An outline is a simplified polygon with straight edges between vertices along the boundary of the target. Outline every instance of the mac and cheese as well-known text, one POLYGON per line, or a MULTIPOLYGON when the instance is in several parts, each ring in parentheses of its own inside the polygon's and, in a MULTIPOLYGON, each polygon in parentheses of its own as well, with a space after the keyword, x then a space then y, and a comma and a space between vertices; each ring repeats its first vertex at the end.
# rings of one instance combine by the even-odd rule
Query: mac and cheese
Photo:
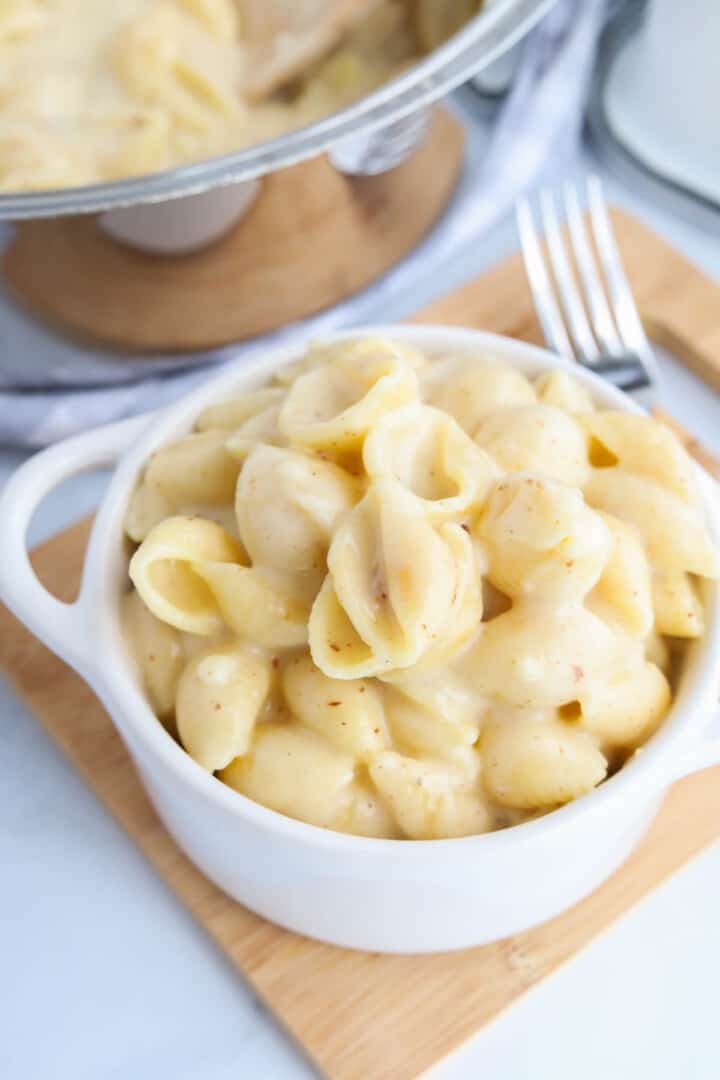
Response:
POLYGON ((81 185, 143 174, 230 152, 306 125, 353 102, 397 74, 478 10, 478 2, 428 5, 459 10, 446 26, 434 27, 431 14, 421 12, 415 21, 412 10, 427 8, 425 0, 280 0, 129 0, 109 5, 90 0, 2 0, 0 7, 0 191, 18 191, 81 185))
POLYGON ((312 347, 303 361, 278 373, 270 385, 204 409, 192 433, 152 455, 127 511, 126 532, 136 546, 128 571, 134 587, 125 598, 125 627, 149 700, 158 717, 198 763, 234 789, 282 813, 322 827, 370 836, 427 839, 467 835, 522 821, 591 791, 653 733, 667 712, 681 643, 704 632, 700 579, 718 576, 720 559, 707 531, 690 459, 673 434, 649 417, 597 409, 583 387, 560 371, 531 380, 510 365, 485 356, 432 358, 390 340, 376 338, 312 347))

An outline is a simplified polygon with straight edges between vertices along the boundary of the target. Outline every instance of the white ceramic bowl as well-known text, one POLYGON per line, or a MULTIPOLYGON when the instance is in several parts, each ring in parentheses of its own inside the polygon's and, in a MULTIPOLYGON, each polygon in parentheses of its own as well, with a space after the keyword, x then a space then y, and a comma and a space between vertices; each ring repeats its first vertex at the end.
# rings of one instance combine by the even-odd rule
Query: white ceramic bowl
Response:
MULTIPOLYGON (((168 410, 99 429, 61 443, 30 460, 11 479, 0 499, 4 536, 0 589, 3 599, 40 639, 78 670, 101 698, 125 743, 158 814, 182 850, 217 885, 252 910, 289 929, 342 946, 386 952, 428 952, 466 947, 505 937, 550 918, 587 895, 623 862, 647 829, 669 784, 680 776, 720 761, 720 742, 705 739, 712 718, 720 664, 720 612, 717 586, 706 589, 708 625, 705 637, 690 648, 676 700, 661 729, 622 771, 590 794, 542 818, 507 830, 461 839, 410 842, 361 838, 323 830, 280 815, 243 797, 205 772, 171 739, 154 716, 139 685, 119 626, 118 598, 126 586, 127 551, 122 530, 125 508, 143 463, 156 447, 187 432, 201 409, 214 400, 261 382, 272 370, 300 356, 301 344, 225 370, 168 410), (72 473, 118 461, 118 466, 94 524, 79 599, 69 606, 48 595, 35 576, 26 555, 26 530, 33 511, 47 493, 72 473)), ((371 328, 434 352, 465 354, 487 351, 511 361, 528 373, 571 366, 545 351, 491 335, 450 327, 390 327, 371 328)), ((575 366, 571 370, 602 406, 639 411, 627 397, 575 366)), ((716 542, 720 531, 712 481, 699 471, 709 524, 716 542)))

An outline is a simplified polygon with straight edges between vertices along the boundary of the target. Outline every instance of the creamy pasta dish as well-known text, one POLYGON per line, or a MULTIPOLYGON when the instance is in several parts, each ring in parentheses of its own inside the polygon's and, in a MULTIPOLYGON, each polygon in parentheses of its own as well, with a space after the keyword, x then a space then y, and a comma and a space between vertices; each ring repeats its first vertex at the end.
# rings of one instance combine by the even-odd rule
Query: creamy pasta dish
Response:
POLYGON ((706 527, 691 460, 670 430, 646 416, 597 409, 584 387, 560 370, 531 380, 511 365, 488 356, 428 356, 391 340, 370 338, 311 347, 302 362, 278 372, 270 384, 205 408, 191 434, 157 451, 148 462, 126 513, 126 533, 135 548, 128 568, 133 587, 124 600, 124 627, 153 710, 196 762, 232 788, 268 807, 319 827, 374 837, 425 839, 465 836, 517 823, 590 792, 654 733, 670 706, 682 642, 703 634, 702 579, 718 576, 720 560, 706 527))
POLYGON ((379 86, 452 33, 478 10, 482 0, 297 0, 125 0, 111 5, 91 0, 0 0, 0 191, 17 191, 79 185, 137 175, 229 152, 305 125, 345 106, 379 86))

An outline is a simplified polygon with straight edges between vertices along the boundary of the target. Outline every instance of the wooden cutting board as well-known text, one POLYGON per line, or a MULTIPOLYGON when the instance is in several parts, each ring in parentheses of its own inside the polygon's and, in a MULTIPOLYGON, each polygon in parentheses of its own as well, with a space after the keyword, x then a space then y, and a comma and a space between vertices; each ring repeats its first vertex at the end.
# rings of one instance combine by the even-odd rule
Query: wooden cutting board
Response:
MULTIPOLYGON (((345 951, 304 939, 271 925, 237 905, 206 880, 178 850, 157 819, 107 715, 84 683, 25 630, 6 609, 0 609, 0 667, 39 720, 170 886, 324 1074, 336 1080, 413 1080, 575 953, 663 879, 720 836, 720 766, 677 783, 644 841, 620 871, 584 902, 543 926, 499 943, 459 953, 422 957, 392 957, 345 951)), ((616 214, 616 223, 634 287, 644 308, 660 281, 668 302, 662 308, 683 354, 717 365, 720 340, 720 290, 673 253, 668 264, 667 247, 634 220, 616 214), (667 279, 668 267, 684 266, 682 276, 673 283, 667 279)), ((531 340, 540 340, 519 260, 514 258, 426 309, 417 318, 482 327, 531 340)), ((82 522, 47 541, 34 554, 35 566, 48 587, 67 600, 77 592, 89 522, 82 522)))

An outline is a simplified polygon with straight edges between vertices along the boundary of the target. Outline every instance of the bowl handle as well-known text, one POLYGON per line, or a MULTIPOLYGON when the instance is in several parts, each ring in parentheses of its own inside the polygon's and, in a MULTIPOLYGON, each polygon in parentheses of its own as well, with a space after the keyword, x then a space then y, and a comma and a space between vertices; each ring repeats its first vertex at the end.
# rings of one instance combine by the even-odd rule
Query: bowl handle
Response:
POLYGON ((54 597, 40 582, 31 565, 27 548, 27 530, 34 512, 46 496, 65 479, 90 469, 111 465, 130 447, 150 420, 147 414, 97 428, 59 443, 33 456, 12 475, 0 497, 0 520, 3 524, 3 549, 0 561, 0 596, 9 608, 45 643, 64 660, 79 670, 87 669, 92 655, 92 645, 83 615, 84 582, 75 603, 65 603, 54 597))

